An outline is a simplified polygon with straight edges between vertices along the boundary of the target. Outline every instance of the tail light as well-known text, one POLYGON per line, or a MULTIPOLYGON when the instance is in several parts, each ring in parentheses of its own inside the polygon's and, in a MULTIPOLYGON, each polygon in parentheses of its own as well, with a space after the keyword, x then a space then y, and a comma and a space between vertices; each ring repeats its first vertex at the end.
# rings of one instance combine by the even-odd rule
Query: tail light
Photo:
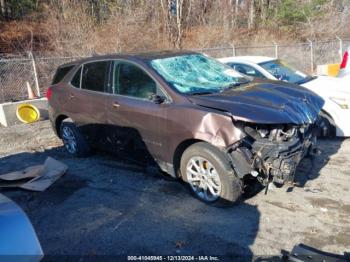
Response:
POLYGON ((49 101, 50 100, 52 96, 52 90, 50 86, 47 90, 46 97, 49 101))
POLYGON ((340 69, 344 69, 348 66, 347 65, 349 54, 347 50, 344 54, 342 62, 340 66, 340 69))

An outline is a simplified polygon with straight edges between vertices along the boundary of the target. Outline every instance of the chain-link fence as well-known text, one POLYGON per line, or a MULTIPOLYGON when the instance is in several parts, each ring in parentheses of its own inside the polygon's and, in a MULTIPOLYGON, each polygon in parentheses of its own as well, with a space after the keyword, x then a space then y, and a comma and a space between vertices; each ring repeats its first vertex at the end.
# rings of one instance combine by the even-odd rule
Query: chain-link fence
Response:
POLYGON ((199 49, 197 51, 205 53, 216 58, 232 56, 260 56, 275 57, 283 60, 302 71, 313 74, 316 72, 317 65, 340 63, 342 58, 343 53, 350 44, 350 40, 346 40, 338 38, 338 39, 326 41, 308 41, 304 43, 296 43, 285 45, 276 44, 257 46, 237 46, 233 45, 222 47, 199 49))
POLYGON ((67 63, 73 60, 78 59, 77 57, 40 57, 35 59, 35 63, 37 72, 37 77, 39 89, 41 94, 46 94, 47 89, 49 86, 56 71, 57 67, 65 63, 67 63))
POLYGON ((33 71, 33 65, 31 59, 12 59, 0 60, 0 103, 9 101, 14 100, 24 100, 27 96, 27 85, 34 86, 35 82, 35 77, 33 71))
MULTIPOLYGON (((260 46, 239 46, 229 45, 222 47, 211 48, 196 50, 217 58, 221 57, 236 56, 262 56, 277 57, 287 62, 302 71, 310 73, 315 73, 317 65, 335 63, 340 63, 342 54, 350 44, 350 40, 346 40, 338 38, 334 40, 313 42, 309 41, 305 43, 297 43, 286 45, 282 45, 276 44, 260 46)), ((0 54, 0 103, 11 101, 25 100, 28 96, 27 86, 29 86, 33 89, 37 96, 44 96, 48 87, 57 68, 60 65, 76 59, 78 57, 57 57, 39 54, 34 56, 30 53, 22 56, 16 55, 8 55, 0 54)))
POLYGON ((27 55, 18 56, 20 55, 12 56, 6 55, 6 58, 0 58, 0 103, 12 101, 18 101, 28 99, 28 85, 38 97, 44 96, 56 70, 59 65, 64 64, 77 58, 75 57, 35 57, 30 53, 27 55))

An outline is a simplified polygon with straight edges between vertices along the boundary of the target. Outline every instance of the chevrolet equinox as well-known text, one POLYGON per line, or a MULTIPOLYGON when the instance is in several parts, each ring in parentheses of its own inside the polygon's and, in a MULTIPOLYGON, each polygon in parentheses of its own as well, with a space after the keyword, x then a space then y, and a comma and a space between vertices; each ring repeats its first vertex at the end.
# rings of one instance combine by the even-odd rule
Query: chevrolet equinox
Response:
POLYGON ((302 158, 314 148, 316 141, 315 135, 316 122, 324 101, 312 92, 299 86, 277 81, 250 79, 214 59, 198 53, 186 51, 97 56, 69 63, 59 67, 47 92, 50 119, 57 135, 61 138, 68 153, 80 157, 87 156, 93 148, 111 149, 115 152, 126 150, 132 154, 141 148, 165 172, 186 182, 194 195, 204 202, 212 204, 224 204, 236 202, 244 191, 248 181, 254 180, 266 187, 270 182, 281 185, 293 179, 296 168, 302 158))

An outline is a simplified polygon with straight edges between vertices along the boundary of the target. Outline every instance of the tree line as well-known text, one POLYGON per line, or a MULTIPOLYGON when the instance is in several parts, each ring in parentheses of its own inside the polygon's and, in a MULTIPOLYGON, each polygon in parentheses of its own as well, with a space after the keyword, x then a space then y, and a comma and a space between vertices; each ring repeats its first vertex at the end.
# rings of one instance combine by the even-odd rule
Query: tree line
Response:
MULTIPOLYGON (((42 23, 52 18, 47 14, 55 13, 55 19, 64 20, 69 16, 69 8, 79 6, 77 15, 83 15, 88 20, 89 26, 96 28, 108 24, 112 21, 119 21, 120 25, 141 27, 138 23, 146 24, 152 34, 162 35, 172 47, 181 48, 192 38, 205 37, 205 31, 209 29, 212 36, 216 32, 224 42, 234 41, 238 34, 247 38, 264 30, 277 35, 291 35, 296 38, 308 37, 321 37, 327 34, 349 34, 350 14, 350 0, 79 0, 0 0, 0 20, 2 24, 12 21, 25 21, 29 19, 42 23), (124 21, 129 21, 126 25, 124 21)), ((80 25, 85 28, 88 25, 80 25)))

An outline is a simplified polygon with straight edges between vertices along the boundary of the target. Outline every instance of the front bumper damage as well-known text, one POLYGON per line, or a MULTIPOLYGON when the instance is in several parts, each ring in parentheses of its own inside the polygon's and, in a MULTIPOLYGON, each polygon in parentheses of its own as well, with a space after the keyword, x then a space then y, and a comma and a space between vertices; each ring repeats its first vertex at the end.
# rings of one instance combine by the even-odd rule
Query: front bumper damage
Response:
POLYGON ((241 128, 246 132, 247 136, 240 141, 229 148, 228 153, 233 168, 238 176, 242 179, 249 177, 255 177, 261 184, 265 186, 272 182, 279 185, 282 185, 289 181, 293 181, 296 169, 300 161, 308 154, 312 154, 317 152, 316 145, 316 129, 313 125, 297 126, 292 126, 284 125, 269 127, 270 126, 257 127, 247 125, 241 128))

